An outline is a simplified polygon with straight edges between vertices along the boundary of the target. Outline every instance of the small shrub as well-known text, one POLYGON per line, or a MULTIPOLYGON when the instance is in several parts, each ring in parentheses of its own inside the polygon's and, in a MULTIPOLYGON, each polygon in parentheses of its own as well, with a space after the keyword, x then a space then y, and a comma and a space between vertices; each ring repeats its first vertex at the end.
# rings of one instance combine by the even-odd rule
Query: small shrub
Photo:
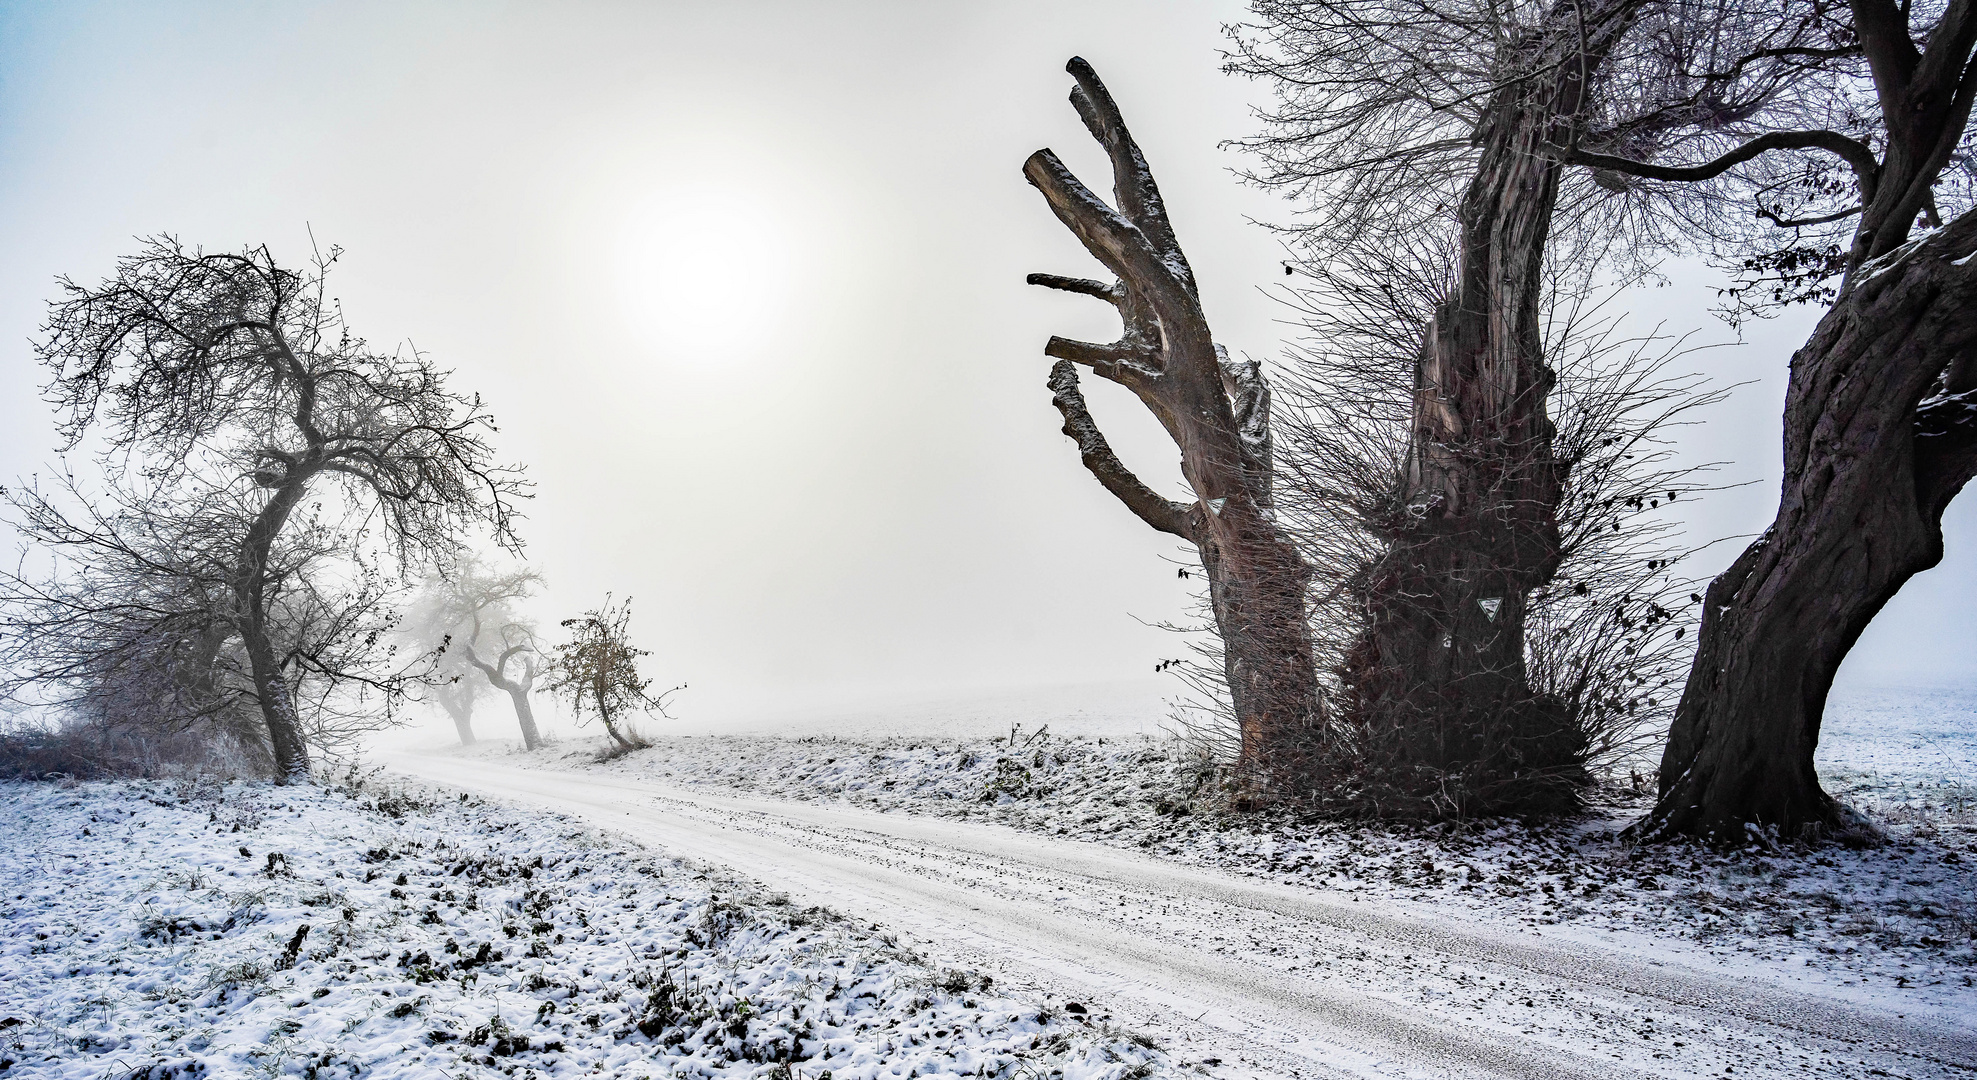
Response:
POLYGON ((699 930, 708 947, 720 947, 740 931, 747 928, 752 922, 746 909, 735 901, 713 897, 703 910, 699 922, 699 930))
POLYGON ((997 760, 994 774, 985 785, 980 798, 984 802, 994 802, 1004 795, 1018 799, 1042 794, 1034 785, 1030 771, 1017 761, 1004 757, 997 760))
POLYGON ((976 990, 986 993, 990 988, 993 981, 990 976, 954 968, 949 968, 941 971, 933 980, 933 986, 949 994, 957 995, 976 990))

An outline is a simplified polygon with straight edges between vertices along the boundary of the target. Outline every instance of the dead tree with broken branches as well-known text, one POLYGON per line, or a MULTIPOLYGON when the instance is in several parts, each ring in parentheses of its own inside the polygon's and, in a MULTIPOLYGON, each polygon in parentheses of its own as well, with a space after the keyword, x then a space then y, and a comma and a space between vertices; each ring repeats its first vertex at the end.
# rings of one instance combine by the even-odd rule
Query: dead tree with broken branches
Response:
POLYGON ((1308 570, 1274 519, 1269 389, 1258 364, 1233 362, 1213 338, 1190 266, 1178 242, 1151 170, 1108 91, 1087 61, 1074 57, 1066 67, 1076 82, 1070 102, 1112 162, 1114 206, 1084 186, 1049 149, 1039 150, 1026 161, 1023 174, 1088 251, 1116 278, 1112 283, 1047 274, 1030 274, 1029 283, 1093 297, 1111 304, 1121 316, 1122 336, 1105 344, 1051 337, 1043 351, 1054 360, 1047 386, 1086 467, 1103 487, 1150 527, 1191 542, 1200 555, 1241 741, 1241 756, 1261 780, 1287 782, 1281 771, 1292 763, 1276 751, 1289 738, 1316 723, 1320 706, 1304 609, 1308 570), (1079 387, 1080 367, 1131 390, 1163 426, 1180 451, 1182 473, 1195 497, 1190 503, 1170 500, 1141 481, 1118 459, 1091 415, 1079 387))

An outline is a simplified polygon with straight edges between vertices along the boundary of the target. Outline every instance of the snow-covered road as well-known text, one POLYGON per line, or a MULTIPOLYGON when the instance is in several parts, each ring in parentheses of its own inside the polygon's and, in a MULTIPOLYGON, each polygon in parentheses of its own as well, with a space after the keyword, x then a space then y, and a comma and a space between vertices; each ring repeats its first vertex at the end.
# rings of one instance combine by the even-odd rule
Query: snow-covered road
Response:
POLYGON ((389 759, 396 770, 425 780, 588 819, 678 855, 721 864, 805 903, 820 904, 935 943, 943 958, 1026 975, 1054 991, 1161 1030, 1184 1060, 1215 1060, 1239 1072, 1327 1076, 1627 1078, 1641 1076, 1977 1076, 1977 1017, 1904 1017, 1776 986, 1531 935, 1509 935, 1139 856, 1094 844, 1056 840, 1001 827, 811 803, 730 797, 653 782, 430 756, 402 755, 389 759))

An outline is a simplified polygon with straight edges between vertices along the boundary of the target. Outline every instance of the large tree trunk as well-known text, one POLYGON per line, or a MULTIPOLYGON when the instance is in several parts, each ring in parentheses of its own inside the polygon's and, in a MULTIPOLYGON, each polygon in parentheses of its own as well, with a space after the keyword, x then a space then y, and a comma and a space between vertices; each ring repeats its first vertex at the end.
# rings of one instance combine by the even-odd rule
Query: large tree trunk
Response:
POLYGON ((1553 153, 1581 106, 1584 79, 1626 27, 1636 5, 1617 0, 1587 10, 1575 1, 1559 4, 1534 40, 1551 48, 1585 46, 1571 62, 1536 66, 1540 74, 1497 91, 1478 130, 1479 161, 1458 210, 1461 247, 1456 279, 1430 321, 1416 367, 1413 419, 1402 487, 1383 528, 1387 550, 1365 575, 1366 629, 1350 651, 1343 672, 1346 715, 1371 737, 1386 739, 1399 773, 1417 776, 1441 797, 1468 803, 1443 809, 1466 813, 1565 807, 1582 780, 1585 744, 1560 703, 1543 699, 1527 684, 1525 618, 1528 593, 1551 582, 1561 560, 1558 503, 1567 465, 1555 456, 1546 398, 1555 378, 1543 355, 1541 312, 1544 264, 1562 167, 1553 153))
POLYGON ((1030 283, 1091 296, 1113 303, 1121 315, 1122 337, 1106 345, 1052 337, 1044 351, 1056 360, 1048 384, 1070 435, 1095 478, 1148 525, 1192 542, 1202 557, 1240 736, 1242 760, 1260 780, 1280 780, 1282 734, 1314 724, 1320 709, 1305 605, 1309 570, 1278 528, 1273 512, 1268 390, 1256 364, 1232 364, 1212 339, 1189 264, 1179 246, 1151 171, 1108 91, 1085 60, 1074 58, 1066 67, 1078 82, 1070 100, 1112 161, 1116 210, 1083 186, 1049 149, 1035 152, 1024 165, 1024 176, 1043 193, 1054 213, 1119 280, 1113 284, 1041 274, 1030 275, 1030 283), (1145 485, 1117 459, 1085 406, 1075 364, 1130 389, 1158 419, 1181 452, 1181 472, 1195 495, 1193 503, 1172 502, 1145 485))
MULTIPOLYGON (((237 631, 232 621, 216 617, 192 642, 190 654, 184 658, 176 678, 182 698, 180 704, 196 716, 203 716, 215 731, 222 733, 233 743, 233 749, 249 758, 248 764, 258 771, 273 771, 274 761, 265 723, 243 707, 244 703, 232 701, 222 703, 222 688, 220 682, 220 656, 237 631)), ((218 610, 222 605, 211 601, 208 610, 218 610)))
POLYGON ((290 689, 283 675, 270 640, 263 626, 243 633, 252 671, 253 681, 275 761, 275 781, 282 784, 308 782, 310 770, 308 751, 290 689))
POLYGON ((1741 841, 1750 825, 1776 830, 1785 837, 1811 837, 1846 824, 1849 814, 1821 789, 1813 762, 1821 715, 1837 668, 1868 623, 1910 577, 1936 564, 1942 556, 1941 514, 1977 467, 1977 374, 1969 360, 1977 350, 1977 210, 1937 233, 1860 267, 1851 286, 1792 361, 1784 423, 1784 481, 1777 519, 1708 589, 1696 658, 1660 768, 1660 798, 1642 830, 1741 841))
POLYGON ((306 473, 290 472, 257 516, 243 542, 234 585, 239 618, 238 626, 249 661, 253 682, 275 761, 276 783, 308 783, 310 766, 308 752, 293 698, 282 671, 267 620, 266 590, 274 543, 289 516, 306 491, 306 473))

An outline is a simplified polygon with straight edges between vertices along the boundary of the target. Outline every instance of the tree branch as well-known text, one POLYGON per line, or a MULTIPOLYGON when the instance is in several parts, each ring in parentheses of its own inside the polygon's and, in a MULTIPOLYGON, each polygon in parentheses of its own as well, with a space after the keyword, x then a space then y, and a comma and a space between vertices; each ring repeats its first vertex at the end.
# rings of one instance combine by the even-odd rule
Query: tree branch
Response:
POLYGON ((1106 149, 1113 168, 1115 200, 1121 213, 1137 226, 1156 250, 1172 260, 1177 275, 1191 291, 1194 287, 1191 271, 1181 251, 1149 164, 1134 141, 1115 102, 1093 67, 1081 57, 1073 57, 1065 67, 1078 83, 1069 99, 1092 135, 1106 149))
POLYGON ((1853 167, 1862 189, 1863 201, 1872 200, 1879 164, 1867 146, 1843 134, 1828 130, 1767 132, 1707 163, 1691 166, 1667 166, 1562 147, 1553 148, 1566 163, 1648 178, 1676 182, 1698 182, 1713 178, 1733 167, 1769 151, 1791 149, 1824 149, 1840 157, 1853 167))
POLYGON ((1139 518, 1155 529, 1192 541, 1196 539, 1189 506, 1166 499, 1140 481, 1116 456, 1090 414, 1079 388, 1075 365, 1070 360, 1060 360, 1053 366, 1047 384, 1053 393, 1053 402, 1064 419, 1063 432, 1077 443, 1084 465, 1101 484, 1139 518))
POLYGON ((1100 344, 1053 336, 1045 344, 1044 354, 1058 360, 1067 360, 1089 367, 1102 377, 1124 384, 1157 380, 1160 376, 1156 360, 1130 345, 1123 342, 1100 344))
POLYGON ((1123 281, 1170 286, 1179 292, 1186 289, 1140 229, 1084 186, 1050 149, 1039 150, 1026 160, 1023 169, 1024 177, 1043 194, 1058 219, 1077 236, 1087 250, 1123 281))
POLYGON ((1828 214, 1804 218, 1785 219, 1760 203, 1757 209, 1758 215, 1767 218, 1780 228, 1790 228, 1805 227, 1828 223, 1861 213, 1864 208, 1861 204, 1828 214))
POLYGON ((1850 0, 1855 30, 1870 68, 1885 120, 1894 121, 1900 117, 1915 69, 1921 58, 1911 38, 1905 13, 1890 0, 1850 0))
POLYGON ((1025 278, 1027 284, 1094 297, 1117 306, 1123 303, 1125 296, 1124 286, 1116 282, 1109 285, 1092 279, 1076 278, 1045 273, 1032 273, 1025 278))

